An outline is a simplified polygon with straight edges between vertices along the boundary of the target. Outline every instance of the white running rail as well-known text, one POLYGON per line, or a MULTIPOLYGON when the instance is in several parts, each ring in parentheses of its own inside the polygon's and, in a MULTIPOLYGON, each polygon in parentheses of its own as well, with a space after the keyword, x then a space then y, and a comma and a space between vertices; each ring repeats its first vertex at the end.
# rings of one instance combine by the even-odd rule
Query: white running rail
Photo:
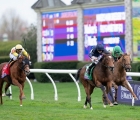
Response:
MULTIPOLYGON (((79 85, 75 78, 74 78, 72 74, 76 74, 77 72, 77 70, 72 70, 62 69, 64 70, 60 69, 30 69, 31 73, 45 73, 52 83, 54 88, 55 95, 54 96, 54 100, 56 100, 57 102, 58 98, 57 88, 54 81, 48 73, 54 73, 65 74, 69 74, 70 76, 73 80, 76 85, 78 92, 78 101, 81 101, 81 94, 79 85)), ((33 87, 29 79, 28 78, 27 76, 26 79, 28 82, 30 86, 31 92, 31 100, 34 100, 34 94, 33 87)), ((140 76, 140 73, 136 72, 127 72, 127 74, 126 72, 127 76, 140 76)), ((134 105, 134 101, 132 98, 132 107, 134 105)), ((12 93, 11 86, 9 89, 11 94, 12 93)), ((12 96, 9 98, 12 99, 12 96)))

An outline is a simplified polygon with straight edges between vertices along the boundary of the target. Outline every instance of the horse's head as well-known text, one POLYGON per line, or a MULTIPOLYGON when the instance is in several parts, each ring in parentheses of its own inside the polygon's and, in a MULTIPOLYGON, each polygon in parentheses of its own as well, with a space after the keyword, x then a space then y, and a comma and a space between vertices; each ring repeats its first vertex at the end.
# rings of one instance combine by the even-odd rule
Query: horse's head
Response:
POLYGON ((30 69, 31 61, 28 61, 30 60, 26 57, 23 57, 23 56, 19 58, 20 65, 21 67, 20 66, 21 70, 23 70, 25 73, 27 77, 30 73, 30 69))
POLYGON ((112 54, 103 54, 102 61, 103 66, 104 66, 108 68, 112 71, 114 70, 114 60, 112 56, 110 55, 112 54))
POLYGON ((123 62, 122 63, 123 68, 127 71, 126 72, 132 71, 131 70, 131 61, 130 54, 124 53, 120 59, 119 61, 123 62))

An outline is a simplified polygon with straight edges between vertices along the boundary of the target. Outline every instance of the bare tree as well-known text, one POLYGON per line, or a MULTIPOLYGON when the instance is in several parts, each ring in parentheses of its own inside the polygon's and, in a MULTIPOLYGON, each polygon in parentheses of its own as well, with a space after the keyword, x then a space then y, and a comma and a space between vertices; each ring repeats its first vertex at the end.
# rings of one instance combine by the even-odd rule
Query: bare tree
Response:
POLYGON ((0 20, 1 20, 0 25, 0 33, 1 35, 5 33, 8 34, 8 39, 11 40, 21 40, 21 33, 22 35, 25 31, 26 33, 26 29, 28 26, 27 22, 20 18, 20 17, 16 12, 14 9, 9 9, 5 11, 2 16, 0 20))

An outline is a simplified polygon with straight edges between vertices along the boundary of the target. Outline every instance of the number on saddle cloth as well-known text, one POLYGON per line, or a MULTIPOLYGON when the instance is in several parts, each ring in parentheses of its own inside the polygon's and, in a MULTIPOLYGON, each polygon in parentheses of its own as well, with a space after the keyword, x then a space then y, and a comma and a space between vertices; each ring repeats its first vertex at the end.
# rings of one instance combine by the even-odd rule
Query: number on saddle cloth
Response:
POLYGON ((94 71, 95 66, 92 67, 90 71, 90 74, 88 76, 88 69, 89 65, 86 66, 86 71, 84 75, 84 78, 89 80, 93 80, 92 75, 93 69, 94 71))

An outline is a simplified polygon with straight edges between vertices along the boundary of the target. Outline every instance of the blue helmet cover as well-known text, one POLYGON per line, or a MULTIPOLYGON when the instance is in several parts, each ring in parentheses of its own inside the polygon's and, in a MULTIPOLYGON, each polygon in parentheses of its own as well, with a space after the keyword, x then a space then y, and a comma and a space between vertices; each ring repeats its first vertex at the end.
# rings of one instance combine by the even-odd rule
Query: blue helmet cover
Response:
POLYGON ((96 48, 98 49, 96 50, 103 51, 104 50, 104 46, 102 44, 98 44, 96 48))

